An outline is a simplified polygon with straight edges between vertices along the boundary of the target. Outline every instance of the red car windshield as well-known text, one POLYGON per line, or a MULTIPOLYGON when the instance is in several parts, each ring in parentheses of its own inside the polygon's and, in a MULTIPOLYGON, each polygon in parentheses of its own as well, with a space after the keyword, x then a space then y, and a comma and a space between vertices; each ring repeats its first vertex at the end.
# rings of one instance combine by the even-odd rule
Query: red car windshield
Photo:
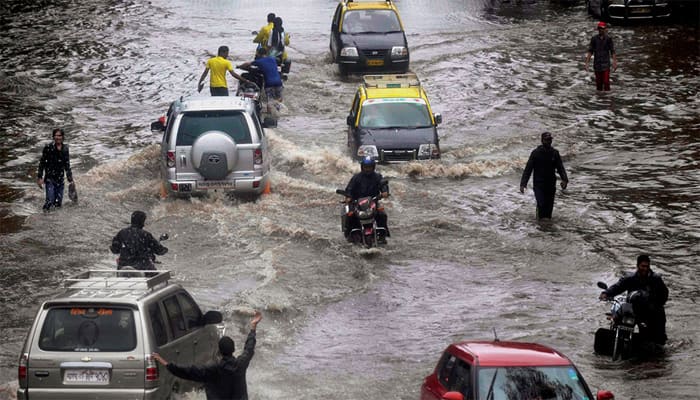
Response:
POLYGON ((592 398, 580 374, 572 366, 559 366, 557 367, 515 367, 481 368, 478 375, 479 393, 479 400, 540 400, 588 400, 592 398))

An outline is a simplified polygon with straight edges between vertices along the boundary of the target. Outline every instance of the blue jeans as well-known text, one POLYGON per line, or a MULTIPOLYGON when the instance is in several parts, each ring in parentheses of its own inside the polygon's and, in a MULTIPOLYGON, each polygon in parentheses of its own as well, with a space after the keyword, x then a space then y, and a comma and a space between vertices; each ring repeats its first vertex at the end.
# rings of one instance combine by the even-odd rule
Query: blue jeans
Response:
POLYGON ((62 203, 64 188, 64 183, 62 179, 59 183, 53 180, 46 179, 44 183, 45 185, 46 197, 46 201, 43 207, 44 210, 48 210, 54 207, 61 207, 62 203))

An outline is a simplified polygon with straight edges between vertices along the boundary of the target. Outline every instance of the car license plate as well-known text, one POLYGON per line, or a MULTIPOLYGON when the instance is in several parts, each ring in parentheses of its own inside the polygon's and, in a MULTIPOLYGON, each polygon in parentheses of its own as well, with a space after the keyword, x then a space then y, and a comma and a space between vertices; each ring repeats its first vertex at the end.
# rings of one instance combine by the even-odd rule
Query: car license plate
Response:
POLYGON ((234 181, 198 181, 196 186, 200 189, 234 189, 235 185, 234 181))
POLYGON ((105 369, 69 369, 65 371, 63 382, 65 384, 86 384, 105 385, 109 384, 109 371, 105 369))
POLYGON ((384 64, 384 60, 378 59, 380 60, 374 59, 369 59, 371 60, 367 60, 367 66, 383 66, 384 64))
POLYGON ((651 8, 647 7, 641 7, 639 8, 632 8, 630 9, 630 13, 635 14, 650 14, 651 12, 651 8))
POLYGON ((192 190, 192 184, 190 183, 186 183, 182 184, 179 184, 179 191, 182 192, 191 192, 192 190))

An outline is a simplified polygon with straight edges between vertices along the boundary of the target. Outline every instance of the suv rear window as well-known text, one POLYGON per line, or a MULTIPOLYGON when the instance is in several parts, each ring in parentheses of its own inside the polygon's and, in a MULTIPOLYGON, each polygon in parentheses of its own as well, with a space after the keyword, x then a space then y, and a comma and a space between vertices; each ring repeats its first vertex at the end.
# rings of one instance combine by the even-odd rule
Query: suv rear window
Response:
POLYGON ((176 146, 191 146, 198 137, 204 133, 212 130, 224 132, 230 136, 237 144, 248 144, 252 143, 251 135, 248 126, 244 113, 239 111, 197 111, 184 113, 180 122, 176 142, 176 146))
POLYGON ((136 334, 132 309, 107 307, 102 308, 92 307, 57 307, 49 310, 44 322, 39 339, 39 346, 42 350, 51 351, 82 352, 108 352, 133 350, 136 346, 136 334))

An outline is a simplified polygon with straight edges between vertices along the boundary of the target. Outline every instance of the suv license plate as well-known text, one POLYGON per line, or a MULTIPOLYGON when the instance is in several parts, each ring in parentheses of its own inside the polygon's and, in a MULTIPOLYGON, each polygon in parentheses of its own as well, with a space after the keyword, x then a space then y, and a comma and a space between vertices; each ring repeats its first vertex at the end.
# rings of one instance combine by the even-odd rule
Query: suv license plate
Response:
POLYGON ((185 183, 183 184, 179 184, 178 187, 179 191, 182 192, 191 192, 192 190, 192 184, 190 183, 185 183))
POLYGON ((88 384, 105 385, 109 384, 109 371, 105 369, 70 369, 65 371, 63 382, 65 384, 88 384))
POLYGON ((198 181, 196 186, 200 189, 234 189, 235 185, 234 181, 198 181))
POLYGON ((371 60, 367 60, 367 65, 370 66, 383 66, 384 64, 384 60, 375 60, 369 59, 371 60))

